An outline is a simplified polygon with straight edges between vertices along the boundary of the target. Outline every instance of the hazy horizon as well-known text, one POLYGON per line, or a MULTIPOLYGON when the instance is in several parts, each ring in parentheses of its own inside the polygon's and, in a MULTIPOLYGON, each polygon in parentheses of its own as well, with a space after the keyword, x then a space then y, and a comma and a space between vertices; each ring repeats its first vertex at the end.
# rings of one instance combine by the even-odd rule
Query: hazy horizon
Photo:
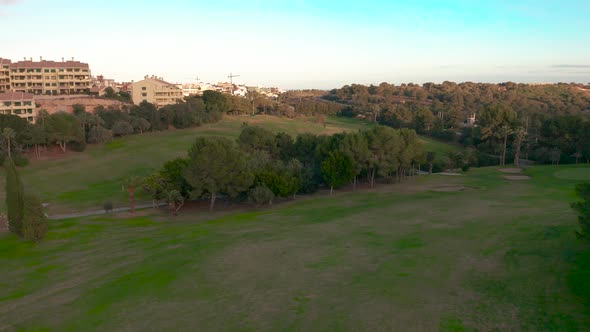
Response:
POLYGON ((32 57, 58 61, 65 57, 89 63, 93 74, 124 81, 139 80, 149 73, 161 76, 171 82, 191 82, 197 77, 206 82, 226 81, 230 72, 241 75, 233 82, 293 89, 315 88, 322 89, 338 88, 345 84, 414 83, 452 81, 497 82, 590 82, 590 44, 588 40, 590 3, 583 1, 493 1, 475 5, 468 1, 423 1, 418 3, 367 1, 328 1, 318 4, 311 1, 277 2, 265 0, 247 2, 227 0, 206 3, 175 0, 165 2, 139 1, 118 2, 111 0, 98 2, 19 0, 0 0, 0 29, 6 32, 0 56, 16 61, 32 57))

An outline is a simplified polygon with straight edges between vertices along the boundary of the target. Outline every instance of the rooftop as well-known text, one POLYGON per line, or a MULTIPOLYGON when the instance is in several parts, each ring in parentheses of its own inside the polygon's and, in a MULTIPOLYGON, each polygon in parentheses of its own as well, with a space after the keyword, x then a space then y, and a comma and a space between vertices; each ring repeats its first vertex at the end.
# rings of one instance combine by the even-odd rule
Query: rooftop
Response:
POLYGON ((61 61, 63 62, 55 61, 46 61, 48 60, 36 61, 27 60, 25 61, 21 61, 15 62, 11 64, 11 68, 41 68, 39 67, 46 68, 80 68, 89 69, 89 65, 87 63, 83 63, 78 61, 61 61))

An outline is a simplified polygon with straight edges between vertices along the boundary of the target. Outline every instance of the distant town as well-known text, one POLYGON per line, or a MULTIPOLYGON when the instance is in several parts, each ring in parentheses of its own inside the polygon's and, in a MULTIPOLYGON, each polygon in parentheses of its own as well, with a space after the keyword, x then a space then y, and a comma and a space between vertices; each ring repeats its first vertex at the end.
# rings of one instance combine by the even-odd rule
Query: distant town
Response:
POLYGON ((279 95, 286 91, 275 87, 248 86, 243 84, 233 84, 233 78, 239 75, 229 75, 230 82, 220 81, 216 83, 208 83, 199 81, 174 83, 169 82, 163 77, 152 75, 146 75, 141 80, 126 82, 117 82, 113 79, 107 78, 102 75, 93 76, 89 64, 71 59, 61 59, 61 61, 46 60, 41 57, 38 61, 28 58, 17 61, 9 59, 0 58, 0 114, 14 114, 26 119, 30 122, 34 122, 39 109, 48 109, 58 111, 61 107, 66 108, 78 102, 93 103, 88 100, 95 96, 102 97, 109 93, 127 93, 134 104, 138 105, 143 102, 149 102, 158 107, 174 104, 182 101, 184 97, 202 95, 204 91, 210 90, 247 98, 253 93, 271 99, 277 99, 279 95), (58 102, 65 99, 71 102, 58 102))

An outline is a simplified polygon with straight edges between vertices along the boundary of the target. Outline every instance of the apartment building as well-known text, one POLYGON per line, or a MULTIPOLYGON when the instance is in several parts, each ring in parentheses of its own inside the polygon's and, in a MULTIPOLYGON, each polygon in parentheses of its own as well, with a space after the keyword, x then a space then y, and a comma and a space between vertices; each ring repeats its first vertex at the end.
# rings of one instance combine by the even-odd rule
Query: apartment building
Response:
MULTIPOLYGON (((65 94, 75 94, 88 93, 92 84, 91 73, 88 64, 72 60, 58 62, 44 60, 37 61, 25 60, 11 63, 8 59, 9 81, 10 88, 6 90, 2 90, 2 73, 0 73, 0 91, 11 91, 27 93, 52 95, 65 94)), ((6 65, 2 62, 3 69, 5 74, 6 65)))
POLYGON ((10 70, 11 60, 7 59, 0 58, 0 93, 10 91, 10 70))
POLYGON ((0 94, 0 114, 12 114, 28 120, 29 122, 34 123, 37 116, 37 112, 35 102, 34 95, 30 93, 18 92, 5 92, 0 94))
POLYGON ((144 101, 154 104, 158 107, 161 107, 166 105, 175 104, 182 100, 183 96, 183 91, 174 84, 169 83, 163 80, 163 78, 154 76, 145 76, 143 80, 133 83, 131 88, 132 92, 131 94, 134 104, 138 105, 144 101))

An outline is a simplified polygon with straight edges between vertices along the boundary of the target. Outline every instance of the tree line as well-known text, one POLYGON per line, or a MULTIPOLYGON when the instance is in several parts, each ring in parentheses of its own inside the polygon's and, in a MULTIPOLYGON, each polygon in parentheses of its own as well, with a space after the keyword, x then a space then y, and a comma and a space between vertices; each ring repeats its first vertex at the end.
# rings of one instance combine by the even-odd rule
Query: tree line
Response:
POLYGON ((148 132, 167 130, 171 127, 178 128, 184 128, 200 126, 207 123, 213 123, 221 120, 223 114, 230 112, 233 107, 227 96, 215 91, 206 91, 202 97, 188 97, 182 103, 166 106, 158 109, 155 105, 145 102, 138 105, 120 107, 116 106, 106 108, 102 106, 97 107, 89 113, 83 105, 73 105, 73 113, 61 112, 50 114, 43 110, 39 111, 34 125, 15 115, 0 115, 0 159, 11 158, 18 167, 27 164, 26 153, 30 148, 36 156, 40 156, 45 148, 53 145, 58 146, 64 152, 70 149, 77 151, 83 151, 87 144, 93 144, 107 142, 117 137, 148 132))
POLYGON ((482 157, 477 163, 484 165, 511 162, 516 156, 542 163, 571 163, 590 160, 590 87, 582 84, 557 84, 535 85, 508 83, 497 84, 444 82, 440 84, 428 83, 420 85, 410 83, 398 86, 385 83, 367 86, 354 84, 330 91, 321 98, 343 104, 340 115, 363 118, 396 128, 413 128, 419 133, 477 149, 482 157))
POLYGON ((140 181, 135 177, 128 178, 125 183, 134 182, 131 186, 127 185, 130 195, 130 201, 133 202, 136 189, 140 186, 156 201, 166 201, 174 214, 189 199, 208 199, 211 211, 219 197, 249 201, 257 205, 271 204, 275 198, 292 197, 299 193, 313 193, 323 186, 331 191, 351 183, 354 190, 361 177, 373 188, 378 179, 396 181, 418 174, 419 166, 427 161, 427 154, 413 129, 397 129, 381 126, 362 131, 336 134, 331 136, 307 134, 301 134, 293 137, 283 132, 276 134, 264 128, 245 125, 236 142, 220 137, 198 137, 185 156, 166 162, 161 169, 140 181))

